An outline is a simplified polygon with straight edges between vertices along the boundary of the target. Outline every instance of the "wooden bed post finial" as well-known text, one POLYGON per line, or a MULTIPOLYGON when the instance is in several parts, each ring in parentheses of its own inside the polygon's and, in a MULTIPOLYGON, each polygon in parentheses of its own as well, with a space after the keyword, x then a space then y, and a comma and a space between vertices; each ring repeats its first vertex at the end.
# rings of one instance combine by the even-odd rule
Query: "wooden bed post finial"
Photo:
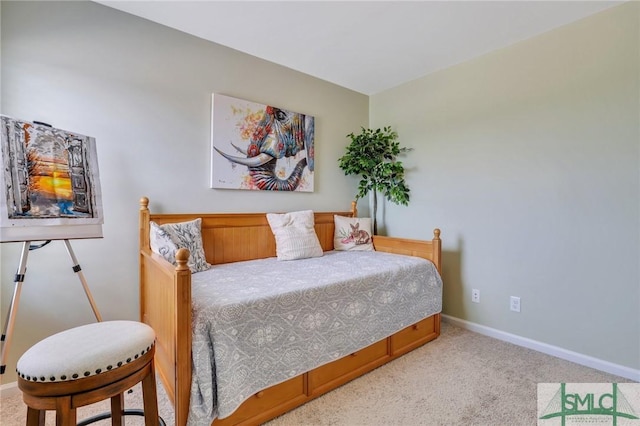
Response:
POLYGON ((357 217, 357 200, 355 200, 351 202, 351 212, 353 218, 357 217))
POLYGON ((187 264, 189 257, 189 250, 185 248, 181 248, 179 249, 178 249, 175 255, 177 265, 176 270, 177 271, 182 271, 189 270, 189 268, 187 264))
POLYGON ((150 213, 148 207, 149 203, 149 199, 147 197, 143 197, 140 199, 139 220, 139 246, 141 250, 150 251, 150 213))
POLYGON ((434 246, 433 253, 433 258, 432 260, 436 266, 439 272, 442 273, 442 263, 441 252, 442 248, 441 245, 442 243, 440 237, 441 232, 439 228, 435 228, 433 232, 434 236, 432 242, 434 246))

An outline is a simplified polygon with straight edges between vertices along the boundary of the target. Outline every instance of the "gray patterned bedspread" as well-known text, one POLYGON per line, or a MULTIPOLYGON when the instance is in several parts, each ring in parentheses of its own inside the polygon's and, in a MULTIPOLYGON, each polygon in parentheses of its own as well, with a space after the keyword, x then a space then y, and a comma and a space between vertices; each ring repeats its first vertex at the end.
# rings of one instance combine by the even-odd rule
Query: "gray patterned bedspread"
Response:
POLYGON ((193 324, 193 372, 189 419, 189 425, 208 425, 216 417, 223 418, 231 415, 241 403, 256 392, 359 350, 441 310, 442 300, 442 281, 433 263, 420 258, 377 252, 331 251, 321 257, 291 261, 278 261, 272 258, 218 265, 207 271, 194 274, 192 278, 193 324))

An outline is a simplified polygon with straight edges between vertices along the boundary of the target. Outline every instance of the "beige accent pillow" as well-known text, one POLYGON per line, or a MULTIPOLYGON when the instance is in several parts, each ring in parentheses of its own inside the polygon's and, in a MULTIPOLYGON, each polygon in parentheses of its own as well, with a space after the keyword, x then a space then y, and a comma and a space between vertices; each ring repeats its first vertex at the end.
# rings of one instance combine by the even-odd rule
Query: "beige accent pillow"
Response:
POLYGON ((319 257, 323 255, 323 251, 315 231, 314 224, 315 224, 313 210, 308 210, 279 214, 268 213, 266 216, 272 231, 275 237, 276 245, 277 260, 294 260, 315 257, 319 257))
POLYGON ((334 215, 334 223, 335 227, 334 236, 334 249, 342 251, 374 251, 372 236, 372 222, 371 218, 352 218, 338 215, 334 215))

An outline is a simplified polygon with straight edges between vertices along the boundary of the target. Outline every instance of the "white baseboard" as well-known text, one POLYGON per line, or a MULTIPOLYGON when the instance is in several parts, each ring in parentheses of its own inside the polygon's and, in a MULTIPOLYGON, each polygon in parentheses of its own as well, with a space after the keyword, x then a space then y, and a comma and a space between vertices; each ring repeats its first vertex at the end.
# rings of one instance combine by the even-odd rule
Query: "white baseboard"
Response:
POLYGON ((11 383, 7 383, 0 386, 0 397, 10 397, 19 394, 20 392, 19 388, 17 386, 17 382, 9 382, 11 383))
POLYGON ((603 360, 568 350, 555 346, 513 334, 451 316, 442 314, 443 320, 459 327, 520 346, 535 350, 552 356, 605 372, 629 379, 640 383, 640 370, 616 364, 603 360))

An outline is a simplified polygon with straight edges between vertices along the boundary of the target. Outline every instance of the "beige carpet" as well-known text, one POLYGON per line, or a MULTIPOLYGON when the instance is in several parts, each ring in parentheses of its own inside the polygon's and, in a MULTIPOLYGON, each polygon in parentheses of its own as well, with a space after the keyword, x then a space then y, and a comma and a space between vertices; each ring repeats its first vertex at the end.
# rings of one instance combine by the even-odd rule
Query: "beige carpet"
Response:
MULTIPOLYGON (((624 382, 628 380, 474 333, 443 322, 441 336, 434 341, 293 411, 271 421, 267 426, 332 425, 336 426, 387 425, 409 426, 418 425, 483 425, 498 426, 535 425, 537 409, 537 383, 624 382)), ((1 398, 0 419, 2 426, 24 425, 26 409, 19 395, 1 398)), ((159 391, 160 414, 169 426, 174 420, 172 408, 160 384, 159 391)), ((79 409, 78 419, 108 410, 108 403, 104 402, 79 409)), ((137 386, 125 397, 127 409, 141 407, 141 388, 137 386)), ((142 417, 127 417, 127 426, 144 425, 142 417)), ((54 413, 47 413, 47 425, 55 425, 54 413)), ((94 424, 109 425, 109 421, 105 420, 94 424)))

